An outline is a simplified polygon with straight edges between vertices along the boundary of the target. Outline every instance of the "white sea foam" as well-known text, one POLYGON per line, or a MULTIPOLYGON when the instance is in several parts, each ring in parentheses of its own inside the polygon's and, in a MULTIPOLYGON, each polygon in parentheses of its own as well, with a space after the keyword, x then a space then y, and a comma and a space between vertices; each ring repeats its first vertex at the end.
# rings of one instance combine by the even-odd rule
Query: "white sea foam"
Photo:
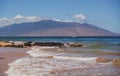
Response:
MULTIPOLYGON (((47 48, 51 49, 50 48, 52 47, 33 47, 30 51, 26 52, 31 56, 27 56, 19 59, 15 61, 10 64, 10 67, 6 73, 8 73, 8 76, 57 76, 58 73, 50 73, 54 71, 58 72, 57 71, 57 70, 59 71, 64 69, 64 70, 66 69, 79 68, 83 69, 89 67, 94 67, 96 64, 96 57, 87 57, 89 58, 85 57, 85 58, 78 55, 77 57, 72 57, 74 56, 73 54, 69 54, 69 55, 65 53, 59 53, 47 51, 43 51, 47 48), (54 75, 55 74, 57 75, 54 75)), ((69 73, 64 73, 66 74, 62 75, 63 76, 69 76, 69 73)), ((75 75, 74 73, 71 74, 75 75)), ((77 74, 76 71, 75 73, 77 74)), ((53 46, 52 48, 54 48, 53 46)))

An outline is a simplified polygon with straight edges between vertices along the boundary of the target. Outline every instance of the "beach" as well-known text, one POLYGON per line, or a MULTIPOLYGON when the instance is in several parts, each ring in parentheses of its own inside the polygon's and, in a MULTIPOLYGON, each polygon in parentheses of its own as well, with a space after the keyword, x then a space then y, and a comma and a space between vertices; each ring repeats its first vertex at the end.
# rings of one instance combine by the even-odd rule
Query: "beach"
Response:
POLYGON ((24 56, 20 58, 19 58, 11 63, 9 63, 9 69, 5 72, 9 75, 7 76, 89 76, 119 76, 120 74, 120 59, 119 61, 120 56, 119 55, 115 55, 114 53, 109 55, 108 53, 107 55, 101 54, 99 56, 95 53, 96 54, 89 53, 91 52, 86 52, 80 51, 80 47, 79 50, 79 52, 77 48, 61 48, 57 47, 35 46, 33 48, 32 46, 30 50, 26 52, 29 55, 24 56), (73 50, 70 50, 71 49, 73 50))
POLYGON ((107 43, 107 44, 103 42, 91 42, 93 43, 85 42, 86 43, 78 42, 41 42, 23 41, 4 41, 0 42, 0 76, 89 76, 119 76, 120 74, 120 59, 119 44, 107 43))
POLYGON ((0 47, 0 76, 8 76, 5 74, 5 70, 6 72, 9 68, 8 64, 15 60, 17 60, 19 58, 23 57, 27 55, 26 52, 28 49, 29 48, 15 48, 11 47, 13 48, 9 47, 0 47))

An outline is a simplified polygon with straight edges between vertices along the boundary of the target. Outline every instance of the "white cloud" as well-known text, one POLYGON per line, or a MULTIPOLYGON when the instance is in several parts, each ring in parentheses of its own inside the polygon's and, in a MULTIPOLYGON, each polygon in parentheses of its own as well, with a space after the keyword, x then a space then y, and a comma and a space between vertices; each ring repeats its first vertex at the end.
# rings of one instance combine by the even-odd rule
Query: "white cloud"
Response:
POLYGON ((85 15, 81 14, 77 14, 73 15, 73 18, 82 20, 86 20, 87 17, 85 15))
POLYGON ((13 18, 17 19, 20 18, 25 18, 21 15, 17 15, 13 18))
POLYGON ((73 21, 65 19, 65 20, 56 19, 52 19, 53 21, 64 22, 73 22, 73 21))
POLYGON ((51 18, 40 17, 36 16, 28 16, 16 15, 15 17, 11 18, 7 18, 3 17, 5 18, 0 18, 0 27, 7 26, 13 24, 17 24, 27 22, 34 22, 44 20, 51 20, 61 22, 73 22, 70 20, 63 20, 51 18))
POLYGON ((15 17, 11 18, 0 18, 0 27, 9 25, 13 24, 17 23, 16 24, 20 23, 29 22, 34 22, 42 20, 46 20, 50 18, 46 18, 34 16, 28 16, 16 15, 15 17))

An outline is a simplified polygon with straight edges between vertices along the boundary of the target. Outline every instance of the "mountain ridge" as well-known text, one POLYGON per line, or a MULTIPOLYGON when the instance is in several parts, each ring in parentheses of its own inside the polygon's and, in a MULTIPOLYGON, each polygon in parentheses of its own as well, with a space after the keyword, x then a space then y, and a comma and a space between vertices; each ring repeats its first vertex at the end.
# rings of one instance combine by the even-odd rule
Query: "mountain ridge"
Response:
POLYGON ((119 34, 114 33, 109 31, 95 26, 87 23, 82 23, 84 24, 73 22, 61 22, 50 20, 41 20, 43 21, 31 22, 17 24, 13 24, 8 26, 2 27, 0 29, 0 36, 116 36, 119 34))

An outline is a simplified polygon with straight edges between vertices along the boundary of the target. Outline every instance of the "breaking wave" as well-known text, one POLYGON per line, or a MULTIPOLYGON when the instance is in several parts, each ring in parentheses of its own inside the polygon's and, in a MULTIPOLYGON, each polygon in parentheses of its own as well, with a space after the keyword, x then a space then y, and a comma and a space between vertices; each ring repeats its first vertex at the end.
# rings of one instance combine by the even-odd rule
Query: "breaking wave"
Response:
POLYGON ((98 57, 83 57, 78 54, 69 54, 62 52, 58 53, 60 52, 53 52, 48 50, 53 49, 60 49, 56 47, 34 47, 32 48, 31 49, 31 50, 27 52, 30 55, 25 57, 24 57, 12 62, 13 63, 9 64, 10 67, 6 73, 9 75, 7 76, 81 76, 86 75, 99 76, 108 75, 112 76, 114 71, 115 72, 117 71, 111 67, 111 63, 112 62, 104 63, 96 63, 96 58, 98 57), (113 69, 111 71, 110 67, 111 68, 113 69))

